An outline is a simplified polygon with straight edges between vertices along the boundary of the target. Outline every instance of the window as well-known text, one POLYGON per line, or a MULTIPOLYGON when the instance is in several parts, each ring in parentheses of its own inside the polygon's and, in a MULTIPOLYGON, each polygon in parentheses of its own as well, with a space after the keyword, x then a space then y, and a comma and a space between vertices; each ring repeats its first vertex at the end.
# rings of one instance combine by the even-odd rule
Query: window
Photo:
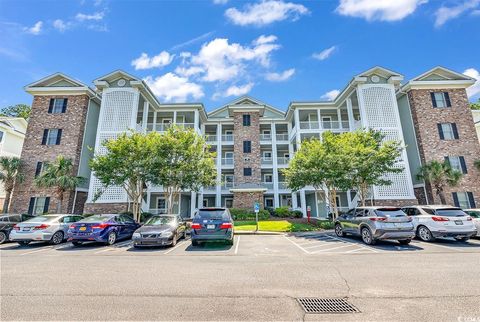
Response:
POLYGON ((263 159, 267 161, 271 161, 272 159, 272 152, 270 151, 263 151, 263 159))
POLYGON ((251 141, 243 141, 243 152, 246 153, 251 153, 251 141))
POLYGON ((233 206, 233 199, 231 198, 226 198, 225 201, 225 208, 232 208, 233 206))
POLYGON ((459 139, 457 125, 456 127, 456 123, 438 123, 437 125, 439 133, 440 139, 443 140, 450 140, 459 139))
POLYGON ((224 134, 227 135, 233 135, 233 130, 225 130, 224 134))
POLYGON ((233 159, 233 152, 225 152, 225 154, 224 154, 226 159, 233 159))
POLYGON ((160 210, 165 210, 166 208, 166 202, 165 198, 158 198, 157 201, 157 209, 160 210))
POLYGON ((459 171, 464 174, 467 174, 467 169, 465 159, 463 156, 447 156, 449 157, 445 157, 445 162, 450 165, 451 168, 455 170, 459 171))
POLYGON ((438 108, 440 108, 451 107, 451 103, 450 101, 449 94, 446 92, 430 92, 431 96, 433 107, 438 108))
POLYGON ((208 199, 203 199, 203 204, 202 202, 203 207, 207 208, 209 204, 208 201, 208 199))
POLYGON ((39 176, 42 172, 44 167, 44 163, 39 161, 38 163, 37 161, 35 173, 35 178, 39 176))
POLYGON ((264 177, 264 182, 268 183, 272 183, 273 181, 273 175, 271 174, 265 174, 264 177))
POLYGON ((36 215, 40 215, 48 212, 50 197, 31 197, 29 205, 28 214, 36 215))
POLYGON ((273 198, 265 198, 265 207, 272 208, 274 207, 274 203, 273 198))
POLYGON ((53 114, 65 113, 66 111, 68 99, 66 98, 59 98, 53 99, 53 97, 50 101, 48 112, 48 113, 53 114))
POLYGON ((244 171, 244 176, 251 176, 252 174, 252 169, 250 168, 244 168, 243 171, 244 169, 243 173, 244 171))
POLYGON ((248 114, 243 114, 243 126, 250 126, 251 124, 251 116, 248 114))
POLYGON ((461 208, 465 209, 470 208, 476 208, 476 203, 475 205, 474 197, 472 192, 453 192, 452 195, 454 203, 455 206, 461 208))
POLYGON ((233 187, 234 183, 234 175, 230 175, 232 174, 228 175, 224 175, 225 188, 226 187, 233 187))
POLYGON ((62 129, 44 129, 44 131, 42 141, 42 145, 59 145, 61 141, 62 131, 62 129))

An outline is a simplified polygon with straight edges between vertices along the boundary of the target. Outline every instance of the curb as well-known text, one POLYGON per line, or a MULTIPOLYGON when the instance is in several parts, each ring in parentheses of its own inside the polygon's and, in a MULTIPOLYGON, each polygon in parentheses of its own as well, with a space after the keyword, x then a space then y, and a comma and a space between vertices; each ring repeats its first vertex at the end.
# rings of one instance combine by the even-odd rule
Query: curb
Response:
POLYGON ((284 235, 285 233, 286 232, 282 232, 264 231, 256 231, 258 232, 252 231, 243 231, 236 230, 235 233, 235 235, 284 235))

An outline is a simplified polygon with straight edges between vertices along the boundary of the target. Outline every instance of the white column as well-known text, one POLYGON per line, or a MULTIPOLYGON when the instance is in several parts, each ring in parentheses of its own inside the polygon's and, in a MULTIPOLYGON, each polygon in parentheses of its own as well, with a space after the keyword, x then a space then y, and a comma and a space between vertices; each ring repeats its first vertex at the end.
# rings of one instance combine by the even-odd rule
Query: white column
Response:
POLYGON ((272 157, 273 179, 274 201, 274 207, 277 208, 279 207, 278 176, 278 167, 276 137, 276 128, 275 123, 271 123, 272 148, 272 157))
POLYGON ((152 130, 155 131, 156 131, 157 114, 157 111, 154 112, 154 117, 152 126, 152 130))
POLYGON ((350 97, 346 99, 347 105, 347 109, 350 132, 354 130, 355 123, 353 111, 352 102, 350 97))
POLYGON ((196 199, 197 193, 193 191, 191 193, 191 202, 190 209, 191 207, 190 216, 192 219, 196 208, 196 199))
POLYGON ((315 195, 316 215, 317 218, 320 217, 320 213, 318 199, 318 193, 316 190, 314 194, 315 195))
POLYGON ((317 115, 318 123, 318 127, 319 129, 323 129, 323 125, 321 121, 321 116, 320 109, 317 109, 317 115))
POLYGON ((327 209, 327 219, 328 217, 328 213, 331 212, 332 212, 332 208, 330 207, 332 207, 330 203, 329 198, 330 197, 329 194, 328 190, 324 189, 325 201, 325 202, 327 209))
POLYGON ((301 210, 303 214, 304 217, 306 217, 307 213, 307 208, 306 201, 305 190, 303 189, 301 190, 300 191, 300 196, 301 210))
POLYGON ((347 197, 348 207, 349 209, 353 208, 352 206, 352 202, 351 191, 349 188, 347 191, 347 197))
POLYGON ((144 103, 142 119, 142 128, 143 132, 146 132, 148 119, 149 104, 148 101, 145 101, 144 103))
POLYGON ((203 206, 203 190, 201 190, 198 195, 198 199, 197 208, 202 208, 203 206))
POLYGON ((196 110, 194 112, 194 128, 197 133, 201 134, 202 132, 200 131, 199 116, 199 112, 200 111, 196 110))
POLYGON ((173 122, 171 123, 176 124, 177 122, 177 111, 174 111, 173 120, 173 122))
POLYGON ((296 192, 292 192, 291 194, 292 202, 292 207, 293 209, 297 209, 298 207, 297 198, 297 194, 296 192))
POLYGON ((337 116, 339 127, 339 129, 342 129, 343 127, 342 122, 341 111, 339 107, 337 110, 337 116))
POLYGON ((296 137, 297 151, 300 147, 301 142, 300 137, 300 126, 299 115, 299 111, 300 110, 296 109, 294 111, 295 122, 297 129, 296 133, 295 135, 296 137))
POLYGON ((145 211, 149 212, 150 210, 151 197, 151 193, 150 189, 147 189, 147 193, 146 204, 147 205, 145 211))
POLYGON ((222 166, 221 160, 222 162, 222 125, 220 122, 217 126, 217 176, 216 197, 216 207, 221 207, 221 182, 222 176, 221 178, 222 173, 221 172, 222 166))

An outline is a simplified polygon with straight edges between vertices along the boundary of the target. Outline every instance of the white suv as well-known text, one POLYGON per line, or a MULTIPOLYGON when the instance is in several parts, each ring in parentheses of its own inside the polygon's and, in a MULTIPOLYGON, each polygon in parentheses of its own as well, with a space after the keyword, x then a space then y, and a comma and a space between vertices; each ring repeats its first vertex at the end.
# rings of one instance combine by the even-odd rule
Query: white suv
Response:
POLYGON ((471 217, 464 212, 459 208, 444 205, 440 206, 429 205, 427 206, 414 206, 401 208, 412 220, 417 237, 424 241, 433 241, 439 237, 452 237, 460 241, 465 241, 478 233, 471 217))

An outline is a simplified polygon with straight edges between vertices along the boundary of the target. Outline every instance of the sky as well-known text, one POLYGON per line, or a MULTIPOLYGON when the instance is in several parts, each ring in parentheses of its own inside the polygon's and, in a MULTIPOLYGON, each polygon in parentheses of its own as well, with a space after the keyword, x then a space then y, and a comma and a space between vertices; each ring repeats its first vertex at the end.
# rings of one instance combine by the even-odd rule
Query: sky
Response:
POLYGON ((202 102, 208 112, 246 94, 284 111, 292 101, 331 100, 345 87, 352 77, 374 66, 380 65, 404 75, 406 81, 438 65, 463 73, 479 80, 468 91, 470 101, 476 101, 480 96, 480 0, 399 0, 245 1, 223 0, 169 1, 140 0, 132 1, 95 0, 35 1, 18 0, 12 1, 0 0, 0 107, 21 103, 31 104, 32 98, 23 90, 24 86, 56 72, 62 72, 93 87, 94 80, 119 68, 145 81, 161 102, 202 102))

